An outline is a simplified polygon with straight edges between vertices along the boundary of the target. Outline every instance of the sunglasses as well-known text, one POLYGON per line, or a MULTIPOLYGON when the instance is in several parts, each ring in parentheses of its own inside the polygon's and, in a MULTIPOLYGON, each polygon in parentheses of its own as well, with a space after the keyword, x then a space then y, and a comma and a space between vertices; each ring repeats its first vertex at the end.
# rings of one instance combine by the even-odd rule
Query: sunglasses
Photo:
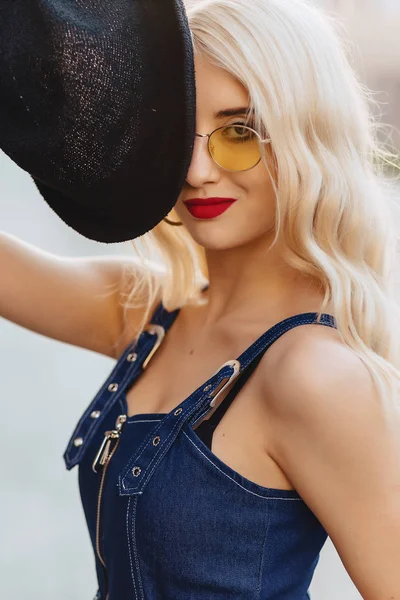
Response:
POLYGON ((263 149, 262 144, 270 142, 270 138, 262 139, 259 133, 250 127, 237 123, 220 127, 216 129, 210 134, 202 134, 194 133, 198 137, 208 137, 208 149, 211 156, 216 163, 221 167, 229 171, 245 171, 254 168, 261 160, 263 149))

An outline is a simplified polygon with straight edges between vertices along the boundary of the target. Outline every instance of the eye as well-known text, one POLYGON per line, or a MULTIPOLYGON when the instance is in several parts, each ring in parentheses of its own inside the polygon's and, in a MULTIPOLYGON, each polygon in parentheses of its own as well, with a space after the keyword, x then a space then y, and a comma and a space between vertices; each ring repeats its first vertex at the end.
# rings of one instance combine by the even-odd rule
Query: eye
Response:
POLYGON ((233 141, 249 141, 255 139, 255 133, 254 133, 245 127, 251 127, 251 124, 244 122, 235 122, 225 126, 224 133, 224 137, 233 141))

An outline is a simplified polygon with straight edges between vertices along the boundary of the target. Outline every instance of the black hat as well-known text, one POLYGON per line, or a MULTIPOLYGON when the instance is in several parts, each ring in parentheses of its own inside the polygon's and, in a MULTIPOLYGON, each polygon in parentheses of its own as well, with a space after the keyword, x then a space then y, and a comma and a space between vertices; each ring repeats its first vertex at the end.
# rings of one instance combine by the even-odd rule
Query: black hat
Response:
POLYGON ((195 130, 196 97, 192 40, 182 0, 21 0, 0 0, 0 147, 9 157, 30 174, 47 203, 67 224, 86 237, 101 242, 119 242, 138 237, 151 229, 165 217, 177 201, 191 161, 195 130))

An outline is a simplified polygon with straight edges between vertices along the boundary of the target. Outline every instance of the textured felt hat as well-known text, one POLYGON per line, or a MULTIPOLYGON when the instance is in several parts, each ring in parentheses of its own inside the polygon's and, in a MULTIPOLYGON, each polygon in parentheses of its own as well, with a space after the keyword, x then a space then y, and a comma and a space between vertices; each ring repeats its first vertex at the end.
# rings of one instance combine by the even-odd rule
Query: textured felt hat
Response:
POLYGON ((135 238, 151 229, 166 216, 176 202, 189 168, 194 144, 196 101, 192 40, 182 0, 0 0, 0 148, 16 163, 30 174, 47 203, 67 224, 86 237, 101 242, 119 242, 135 238))

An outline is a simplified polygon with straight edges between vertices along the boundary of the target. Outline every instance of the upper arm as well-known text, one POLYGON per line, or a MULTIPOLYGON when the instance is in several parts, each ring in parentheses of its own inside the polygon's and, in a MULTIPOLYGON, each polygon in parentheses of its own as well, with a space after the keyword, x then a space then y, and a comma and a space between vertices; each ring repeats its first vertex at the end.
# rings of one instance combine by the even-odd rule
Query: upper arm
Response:
POLYGON ((389 420, 380 404, 369 372, 362 361, 346 346, 331 339, 314 341, 311 336, 281 360, 273 375, 265 379, 265 393, 268 398, 273 434, 272 457, 282 469, 330 536, 347 571, 365 600, 399 600, 400 594, 400 412, 394 408, 389 420))
MULTIPOLYGON (((0 315, 26 328, 51 338, 116 358, 125 340, 122 336, 125 326, 121 301, 121 289, 125 267, 134 270, 139 267, 134 257, 109 256, 68 258, 54 255, 12 236, 2 234, 1 241, 0 264, 1 268, 0 315)), ((129 310, 131 332, 135 330, 135 323, 140 323, 144 312, 144 307, 129 310)))

